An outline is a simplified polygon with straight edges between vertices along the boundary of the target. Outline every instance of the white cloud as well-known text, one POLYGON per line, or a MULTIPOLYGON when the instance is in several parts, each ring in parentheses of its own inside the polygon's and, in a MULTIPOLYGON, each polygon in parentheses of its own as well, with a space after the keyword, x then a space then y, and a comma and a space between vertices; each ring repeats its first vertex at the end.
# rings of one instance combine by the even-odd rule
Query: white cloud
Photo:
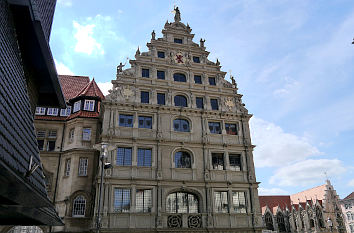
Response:
POLYGON ((278 188, 258 188, 259 195, 283 195, 288 194, 288 192, 282 189, 278 188))
POLYGON ((72 0, 58 0, 57 2, 59 6, 70 7, 72 6, 72 0))
POLYGON ((348 182, 348 186, 354 187, 354 179, 353 179, 348 182))
POLYGON ((54 60, 56 65, 57 72, 58 74, 67 75, 74 75, 74 74, 67 66, 62 63, 57 61, 58 60, 54 60))
POLYGON ((97 84, 103 93, 104 95, 108 95, 109 94, 108 90, 112 89, 113 86, 111 82, 98 82, 97 84))
POLYGON ((309 156, 320 155, 320 151, 314 146, 310 143, 308 139, 304 137, 299 137, 293 134, 288 133, 284 132, 282 128, 274 124, 258 118, 253 117, 250 122, 252 140, 256 147, 254 151, 254 155, 255 165, 258 167, 277 167, 287 165, 293 162, 299 161, 308 158, 309 156))
POLYGON ((75 21, 73 21, 73 26, 76 31, 74 35, 74 37, 76 40, 75 51, 78 52, 88 54, 88 55, 97 54, 103 55, 104 54, 104 50, 101 44, 97 42, 95 38, 93 36, 94 32, 93 31, 96 25, 92 24, 82 25, 75 21))
POLYGON ((287 166, 284 166, 275 171, 274 175, 270 179, 270 184, 274 184, 282 186, 304 186, 313 185, 324 181, 326 176, 325 173, 330 177, 337 177, 345 172, 346 168, 343 166, 341 161, 337 159, 309 159, 303 161, 292 164, 287 166))

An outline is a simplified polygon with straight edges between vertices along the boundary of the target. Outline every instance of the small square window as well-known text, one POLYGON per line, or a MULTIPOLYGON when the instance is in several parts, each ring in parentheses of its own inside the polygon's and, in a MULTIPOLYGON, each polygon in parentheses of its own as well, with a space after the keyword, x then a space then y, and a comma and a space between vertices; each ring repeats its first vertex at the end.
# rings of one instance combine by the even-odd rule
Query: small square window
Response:
POLYGON ((91 128, 83 128, 83 131, 82 140, 86 141, 90 141, 91 139, 91 128))
POLYGON ((236 155, 230 154, 229 156, 230 170, 237 171, 241 171, 241 157, 240 155, 236 155))
POLYGON ((210 77, 208 78, 209 82, 210 85, 214 85, 215 87, 216 83, 215 77, 210 77))
POLYGON ((157 78, 163 80, 165 80, 165 71, 159 71, 158 69, 157 74, 157 78))
POLYGON ((200 58, 197 56, 193 56, 193 62, 196 63, 200 63, 200 58))
POLYGON ((95 104, 95 100, 85 100, 84 105, 84 110, 90 111, 94 111, 95 104))
POLYGON ((157 93, 157 104, 161 105, 165 105, 165 94, 163 93, 157 93))
POLYGON ((225 124, 225 129, 227 134, 232 135, 237 135, 237 126, 236 124, 226 123, 225 124))
POLYGON ((211 106, 212 110, 219 110, 218 104, 218 100, 216 99, 210 99, 211 106))
POLYGON ((57 136, 57 130, 50 130, 48 134, 48 137, 51 138, 56 138, 57 136))
POLYGON ((133 127, 133 115, 129 115, 121 114, 119 116, 119 126, 128 127, 133 127))
POLYGON ((212 153, 212 165, 214 170, 224 170, 224 154, 220 153, 212 153))
POLYGON ((78 111, 81 109, 81 100, 74 103, 74 105, 73 112, 77 112, 78 111))
POLYGON ((121 166, 131 166, 132 162, 132 148, 118 147, 117 150, 116 165, 121 166))
POLYGON ((139 116, 139 128, 144 128, 151 129, 152 127, 152 117, 144 116, 139 116))
POLYGON ((36 110, 35 115, 45 115, 45 112, 46 108, 40 107, 36 107, 36 110))
POLYGON ((202 84, 202 80, 200 75, 194 75, 194 80, 196 84, 202 84))
POLYGON ((141 103, 149 103, 149 92, 143 91, 141 91, 141 103))
POLYGON ((150 78, 149 77, 149 69, 142 69, 142 77, 150 78))
POLYGON ((38 130, 37 133, 37 138, 44 138, 46 135, 46 131, 44 130, 38 130))
POLYGON ((55 149, 55 141, 47 141, 47 151, 54 151, 55 149))
POLYGON ((138 148, 137 162, 137 166, 140 166, 151 167, 152 161, 152 150, 150 149, 146 149, 138 148))
POLYGON ((158 51, 157 56, 158 54, 158 58, 165 58, 165 52, 162 51, 158 51))
POLYGON ((174 38, 174 43, 177 43, 182 44, 183 42, 183 40, 179 38, 174 38))
POLYGON ((71 106, 67 106, 67 108, 65 109, 61 109, 60 114, 60 116, 69 116, 71 113, 71 106))
POLYGON ((204 109, 203 97, 196 97, 196 107, 200 109, 204 109))
POLYGON ((210 133, 219 134, 221 134, 221 130, 220 123, 218 122, 210 122, 208 123, 209 127, 210 133))
POLYGON ((47 111, 47 115, 56 116, 58 115, 58 108, 48 108, 47 111))

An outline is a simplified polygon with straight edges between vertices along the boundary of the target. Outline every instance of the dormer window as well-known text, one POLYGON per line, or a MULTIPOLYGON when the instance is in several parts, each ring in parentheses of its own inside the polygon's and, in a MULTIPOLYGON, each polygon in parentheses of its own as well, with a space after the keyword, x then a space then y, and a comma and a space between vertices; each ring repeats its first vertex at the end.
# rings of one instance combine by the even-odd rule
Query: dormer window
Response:
POLYGON ((196 56, 193 56, 193 62, 196 63, 200 63, 200 57, 196 56))
POLYGON ((157 55, 159 59, 160 58, 165 58, 165 52, 161 51, 158 51, 157 55))
POLYGON ((42 107, 36 107, 36 110, 35 115, 45 115, 45 112, 46 108, 42 107))
POLYGON ((80 110, 81 108, 81 100, 80 100, 76 102, 75 101, 73 111, 74 113, 80 110))
POLYGON ((47 113, 47 115, 56 116, 58 115, 58 108, 48 108, 47 113))
POLYGON ((65 109, 61 109, 60 116, 69 116, 71 113, 71 106, 69 106, 65 109))
POLYGON ((84 110, 90 111, 94 111, 95 104, 95 100, 85 100, 84 105, 84 110))
POLYGON ((174 38, 174 43, 177 43, 182 44, 183 42, 184 41, 180 38, 174 38))

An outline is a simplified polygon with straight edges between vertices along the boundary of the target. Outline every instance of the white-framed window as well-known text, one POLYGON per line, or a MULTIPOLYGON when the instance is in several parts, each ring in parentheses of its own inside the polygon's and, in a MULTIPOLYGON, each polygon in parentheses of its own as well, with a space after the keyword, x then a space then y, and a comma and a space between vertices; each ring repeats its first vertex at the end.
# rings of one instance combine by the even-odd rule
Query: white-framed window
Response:
POLYGON ((90 111, 94 111, 95 101, 96 100, 85 100, 84 105, 84 110, 90 111))
POLYGON ((69 116, 71 113, 71 106, 69 106, 65 109, 61 109, 60 116, 69 116))
POLYGON ((86 204, 86 200, 84 196, 80 195, 73 200, 72 216, 75 217, 84 217, 85 215, 86 204))
POLYGON ((48 108, 47 111, 47 115, 56 116, 58 115, 58 108, 48 108))
POLYGON ((65 174, 64 172, 65 176, 69 176, 70 175, 71 163, 71 159, 67 159, 66 161, 65 168, 65 174))
POLYGON ((76 112, 80 110, 81 106, 81 100, 77 101, 74 103, 73 112, 76 112))
POLYGON ((82 139, 84 141, 90 141, 91 139, 91 128, 83 128, 83 132, 82 139))
POLYGON ((80 158, 79 161, 79 168, 78 175, 81 176, 87 176, 88 159, 89 158, 80 158))
POLYGON ((57 136, 57 130, 49 130, 48 137, 51 138, 56 138, 57 136))
POLYGON ((69 142, 73 142, 74 141, 74 137, 75 129, 74 128, 70 130, 69 133, 69 142))
POLYGON ((36 107, 35 115, 45 115, 45 112, 46 108, 42 107, 36 107))

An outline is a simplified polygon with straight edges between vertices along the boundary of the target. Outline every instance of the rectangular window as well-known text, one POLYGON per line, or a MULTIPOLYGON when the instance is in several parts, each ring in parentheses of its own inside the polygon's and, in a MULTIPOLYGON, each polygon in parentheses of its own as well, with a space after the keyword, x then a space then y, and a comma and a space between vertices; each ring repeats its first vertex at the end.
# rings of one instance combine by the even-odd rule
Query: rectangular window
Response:
POLYGON ((165 71, 159 71, 158 69, 157 74, 157 79, 165 80, 165 71))
POLYGON ((44 139, 39 139, 38 141, 37 139, 38 149, 41 151, 43 151, 44 147, 44 139))
POLYGON ((95 100, 85 100, 84 105, 84 110, 90 111, 94 111, 95 104, 95 100))
POLYGON ((150 78, 149 77, 149 69, 142 69, 142 77, 150 78))
POLYGON ((229 156, 230 170, 237 171, 241 171, 241 155, 230 154, 229 156))
POLYGON ((210 99, 211 106, 212 110, 219 110, 218 104, 218 100, 216 99, 210 99))
POLYGON ((73 112, 76 112, 80 110, 81 108, 81 99, 80 101, 76 101, 74 104, 73 112))
POLYGON ((147 167, 151 167, 152 159, 152 150, 150 149, 143 149, 139 148, 138 150, 137 161, 137 165, 140 166, 147 167))
POLYGON ((117 147, 117 154, 116 165, 123 166, 131 166, 132 162, 132 148, 117 147))
POLYGON ((56 116, 58 115, 58 108, 48 108, 47 111, 47 115, 56 116))
POLYGON ((224 154, 222 153, 212 153, 212 165, 214 170, 224 170, 224 154))
POLYGON ((209 82, 210 85, 214 85, 215 87, 216 83, 215 77, 210 77, 208 78, 209 82))
POLYGON ((227 213, 229 212, 228 205, 228 192, 226 191, 215 191, 214 194, 215 208, 215 212, 223 213, 227 213))
POLYGON ((158 58, 165 58, 165 52, 161 51, 159 51, 157 52, 158 58))
POLYGON ((152 190, 150 189, 137 189, 136 192, 136 211, 139 212, 151 212, 152 206, 152 190))
POLYGON ((131 190, 129 189, 115 188, 114 191, 114 212, 128 212, 130 211, 131 197, 131 190))
POLYGON ((57 141, 47 141, 47 151, 54 151, 55 149, 55 142, 57 141))
POLYGON ((46 108, 40 107, 36 107, 35 115, 45 115, 45 112, 46 108))
POLYGON ((179 38, 174 38, 174 43, 177 43, 182 44, 183 42, 183 40, 179 38))
POLYGON ((225 124, 225 129, 227 134, 232 135, 237 135, 237 126, 236 124, 226 123, 225 124))
POLYGON ((246 201, 245 192, 238 192, 234 191, 232 192, 233 208, 235 213, 246 213, 246 201))
POLYGON ((139 128, 144 128, 151 129, 152 127, 152 117, 146 116, 140 116, 138 117, 139 123, 139 128))
POLYGON ((64 172, 65 176, 69 176, 70 175, 71 163, 71 159, 67 159, 65 165, 65 174, 64 172))
POLYGON ((143 91, 141 91, 141 103, 149 103, 149 92, 143 91))
POLYGON ((79 161, 79 168, 78 175, 81 176, 87 176, 88 160, 88 158, 80 158, 79 161))
POLYGON ((48 134, 48 138, 56 138, 57 136, 57 130, 50 130, 48 134))
POLYGON ((165 105, 165 94, 163 93, 157 93, 157 104, 161 105, 165 105))
POLYGON ((133 115, 129 115, 121 114, 119 116, 119 126, 128 127, 133 127, 133 115))
POLYGON ((210 122, 208 123, 209 127, 210 133, 219 134, 221 134, 221 130, 220 123, 218 122, 210 122))
POLYGON ((75 130, 73 129, 72 128, 69 132, 69 142, 73 142, 74 140, 74 134, 75 130))
POLYGON ((202 80, 201 75, 194 75, 194 80, 196 84, 202 84, 202 80))
POLYGON ((193 62, 196 63, 200 63, 200 58, 197 56, 193 56, 193 62))
POLYGON ((91 139, 91 128, 83 128, 83 131, 82 140, 86 141, 90 141, 91 139))
POLYGON ((203 97, 196 97, 196 107, 200 109, 204 109, 203 97))
POLYGON ((37 138, 44 138, 46 135, 46 131, 44 130, 38 130, 37 133, 37 138))
POLYGON ((69 106, 65 109, 61 109, 60 116, 69 116, 71 113, 71 106, 69 106))

